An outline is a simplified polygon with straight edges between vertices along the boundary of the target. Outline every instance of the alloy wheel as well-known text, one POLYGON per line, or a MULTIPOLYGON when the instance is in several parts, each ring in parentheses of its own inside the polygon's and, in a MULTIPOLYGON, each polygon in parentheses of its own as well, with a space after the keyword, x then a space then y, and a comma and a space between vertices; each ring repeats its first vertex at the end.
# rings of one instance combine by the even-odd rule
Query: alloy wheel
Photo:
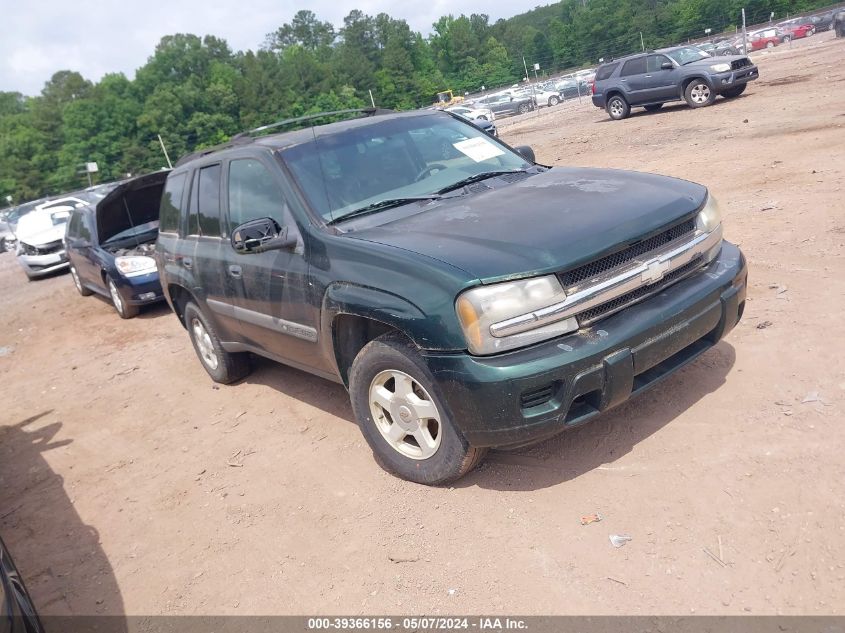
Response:
POLYGON ((380 433, 389 445, 400 454, 411 459, 422 460, 432 457, 440 447, 442 437, 441 416, 435 403, 423 386, 409 375, 396 369, 381 372, 374 377, 369 388, 369 399, 371 416, 380 433))
POLYGON ((706 103, 709 99, 711 94, 710 88, 705 84, 701 83, 694 86, 690 92, 690 96, 693 101, 698 104, 706 103))
POLYGON ((207 330, 200 320, 196 317, 192 319, 191 326, 193 335, 200 357, 207 367, 213 371, 218 367, 219 361, 212 342, 207 330))

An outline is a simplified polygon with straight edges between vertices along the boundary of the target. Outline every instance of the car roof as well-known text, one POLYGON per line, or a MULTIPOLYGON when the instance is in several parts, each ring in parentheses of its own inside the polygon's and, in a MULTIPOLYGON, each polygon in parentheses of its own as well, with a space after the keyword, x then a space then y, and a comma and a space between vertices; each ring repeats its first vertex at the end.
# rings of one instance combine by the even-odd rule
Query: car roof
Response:
POLYGON ((371 115, 321 125, 309 126, 296 130, 256 137, 244 135, 237 135, 228 142, 223 144, 184 156, 177 162, 176 169, 196 160, 235 148, 254 147, 270 149, 276 151, 286 149, 309 142, 317 138, 325 137, 350 130, 375 126, 387 119, 425 117, 451 117, 451 115, 439 110, 426 111, 416 110, 404 112, 382 111, 374 111, 371 115))

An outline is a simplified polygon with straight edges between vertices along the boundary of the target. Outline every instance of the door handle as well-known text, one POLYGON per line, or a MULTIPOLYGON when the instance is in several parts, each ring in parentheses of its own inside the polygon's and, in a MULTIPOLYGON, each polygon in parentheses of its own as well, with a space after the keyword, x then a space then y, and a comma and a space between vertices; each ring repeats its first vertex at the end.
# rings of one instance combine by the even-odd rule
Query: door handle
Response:
POLYGON ((182 263, 184 267, 188 269, 192 269, 192 260, 191 258, 183 257, 182 259, 182 263))
POLYGON ((242 276, 242 270, 241 266, 237 265, 230 265, 228 268, 229 273, 233 278, 240 279, 242 276))

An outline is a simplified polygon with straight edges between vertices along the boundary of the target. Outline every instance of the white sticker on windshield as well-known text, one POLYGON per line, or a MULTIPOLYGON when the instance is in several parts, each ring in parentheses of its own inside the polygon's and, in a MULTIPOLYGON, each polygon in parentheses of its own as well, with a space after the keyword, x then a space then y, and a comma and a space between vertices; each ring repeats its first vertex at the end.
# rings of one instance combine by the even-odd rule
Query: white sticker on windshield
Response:
POLYGON ((456 149, 476 162, 480 162, 504 154, 504 151, 483 137, 476 137, 476 138, 464 140, 453 144, 456 149))

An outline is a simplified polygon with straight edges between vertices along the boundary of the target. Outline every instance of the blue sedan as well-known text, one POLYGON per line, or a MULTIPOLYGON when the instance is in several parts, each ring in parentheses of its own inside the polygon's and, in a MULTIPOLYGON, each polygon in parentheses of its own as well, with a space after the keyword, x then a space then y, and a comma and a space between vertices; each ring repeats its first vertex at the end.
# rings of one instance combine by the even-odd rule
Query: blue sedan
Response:
POLYGON ((125 319, 137 316, 141 306, 164 300, 154 257, 155 243, 158 234, 159 204, 168 171, 160 171, 123 182, 99 202, 74 210, 68 222, 65 243, 73 282, 81 295, 86 296, 97 293, 109 299, 120 316, 125 319))

